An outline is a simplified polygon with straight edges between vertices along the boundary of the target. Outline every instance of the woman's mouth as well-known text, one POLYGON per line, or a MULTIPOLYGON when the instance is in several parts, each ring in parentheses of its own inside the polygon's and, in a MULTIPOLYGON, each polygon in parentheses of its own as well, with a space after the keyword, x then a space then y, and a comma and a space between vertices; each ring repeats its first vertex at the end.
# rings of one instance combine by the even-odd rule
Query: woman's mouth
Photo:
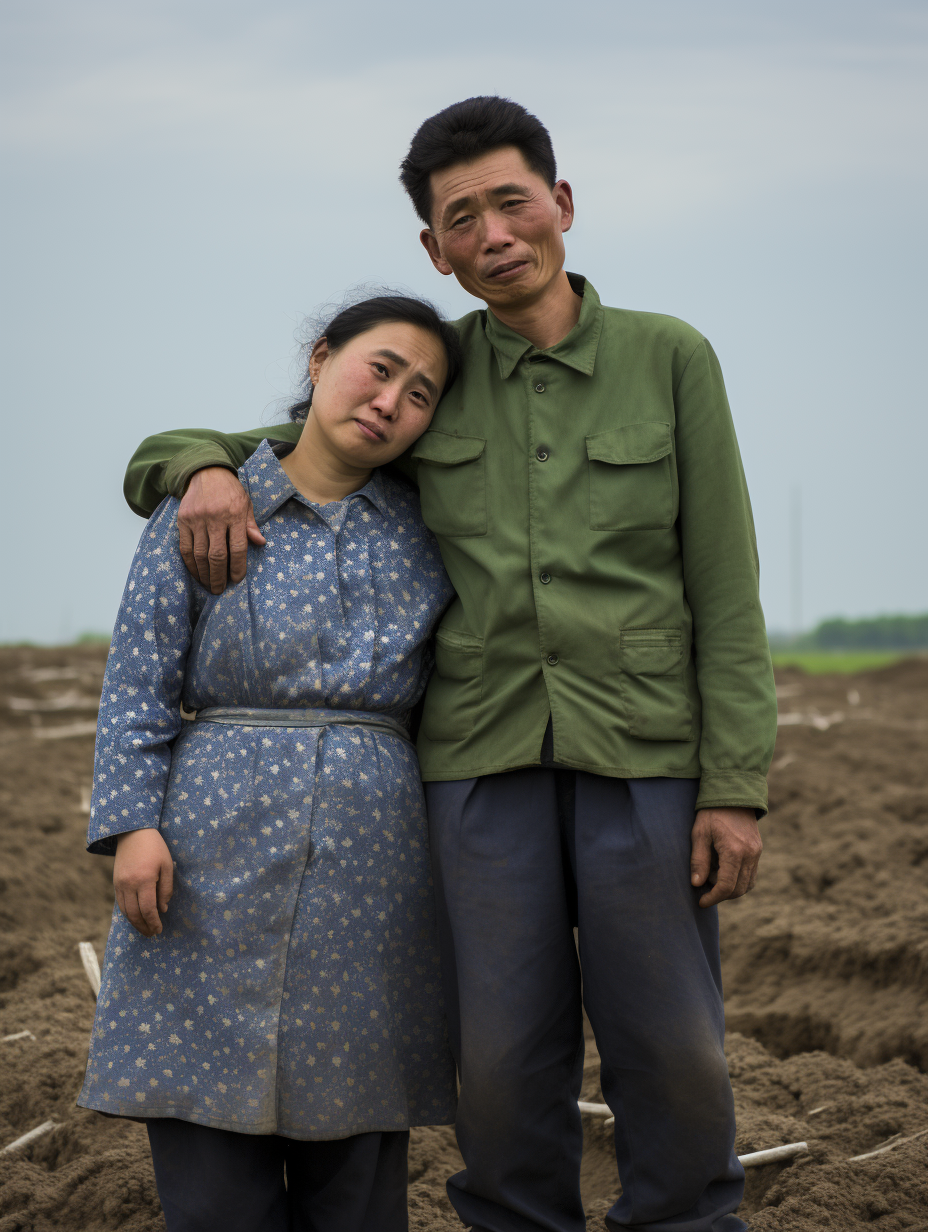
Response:
POLYGON ((367 439, 379 443, 384 443, 386 438, 384 434, 363 420, 355 419, 356 422, 362 435, 367 439))

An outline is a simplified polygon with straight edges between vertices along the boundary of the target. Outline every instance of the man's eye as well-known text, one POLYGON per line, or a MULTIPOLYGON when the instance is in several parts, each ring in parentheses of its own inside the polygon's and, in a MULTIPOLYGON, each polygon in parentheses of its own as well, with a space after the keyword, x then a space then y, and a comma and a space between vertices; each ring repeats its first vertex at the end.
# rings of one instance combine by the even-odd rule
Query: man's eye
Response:
POLYGON ((471 221, 473 216, 461 216, 452 223, 452 228, 457 228, 462 224, 471 221))
POLYGON ((372 365, 380 374, 387 376, 389 373, 387 367, 381 363, 375 361, 372 365))

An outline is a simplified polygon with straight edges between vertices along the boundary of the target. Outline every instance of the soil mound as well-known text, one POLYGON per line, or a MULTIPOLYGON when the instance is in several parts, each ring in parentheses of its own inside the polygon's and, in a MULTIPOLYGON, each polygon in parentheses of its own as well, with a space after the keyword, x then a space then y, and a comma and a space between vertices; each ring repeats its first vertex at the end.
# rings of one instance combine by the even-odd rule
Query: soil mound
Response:
MULTIPOLYGON (((928 953, 925 885, 928 877, 928 663, 915 662, 852 678, 780 674, 781 726, 760 886, 749 898, 722 909, 730 1035, 727 1048, 739 1115, 739 1153, 804 1139, 810 1151, 790 1162, 750 1170, 744 1213, 758 1232, 928 1230, 928 1132, 928 1044, 928 953), (890 1149, 860 1162, 850 1159, 886 1145, 890 1149)), ((0 1146, 50 1119, 59 1123, 51 1132, 0 1158, 0 1232, 164 1232, 143 1127, 76 1108, 95 1002, 78 956, 77 943, 90 940, 102 957, 112 906, 111 861, 83 854, 93 749, 92 727, 106 653, 99 648, 0 649, 0 1146)), ((458 1232, 460 1225, 444 1193, 444 1179, 461 1165, 450 1128, 415 1130, 410 1159, 410 1213, 413 1232, 458 1232)), ((619 1191, 609 1131, 600 1119, 587 1117, 582 1185, 590 1229, 596 1228, 619 1191)), ((589 1040, 583 1098, 601 1102, 595 1042, 589 1040)))

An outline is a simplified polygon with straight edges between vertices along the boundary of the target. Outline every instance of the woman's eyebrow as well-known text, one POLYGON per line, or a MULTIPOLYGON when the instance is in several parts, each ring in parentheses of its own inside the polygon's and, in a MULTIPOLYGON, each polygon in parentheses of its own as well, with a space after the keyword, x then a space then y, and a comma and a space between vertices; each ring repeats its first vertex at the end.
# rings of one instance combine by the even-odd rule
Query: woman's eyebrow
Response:
MULTIPOLYGON (((410 366, 408 360, 389 349, 384 348, 375 352, 376 355, 389 359, 402 368, 407 370, 410 366)), ((420 371, 415 374, 415 379, 426 387, 434 399, 438 398, 438 391, 437 386, 422 372, 420 371)))

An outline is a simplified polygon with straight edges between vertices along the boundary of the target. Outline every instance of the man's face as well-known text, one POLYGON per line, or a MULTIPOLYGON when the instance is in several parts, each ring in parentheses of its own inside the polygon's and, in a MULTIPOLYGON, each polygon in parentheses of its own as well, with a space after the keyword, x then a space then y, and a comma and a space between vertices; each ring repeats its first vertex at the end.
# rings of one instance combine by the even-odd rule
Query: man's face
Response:
POLYGON ((565 256, 563 233, 570 228, 573 218, 572 192, 566 181, 560 181, 552 188, 528 166, 519 149, 507 146, 469 162, 459 163, 431 175, 433 225, 419 235, 437 270, 446 275, 454 274, 463 288, 493 308, 527 307, 542 295, 563 268, 565 256))

